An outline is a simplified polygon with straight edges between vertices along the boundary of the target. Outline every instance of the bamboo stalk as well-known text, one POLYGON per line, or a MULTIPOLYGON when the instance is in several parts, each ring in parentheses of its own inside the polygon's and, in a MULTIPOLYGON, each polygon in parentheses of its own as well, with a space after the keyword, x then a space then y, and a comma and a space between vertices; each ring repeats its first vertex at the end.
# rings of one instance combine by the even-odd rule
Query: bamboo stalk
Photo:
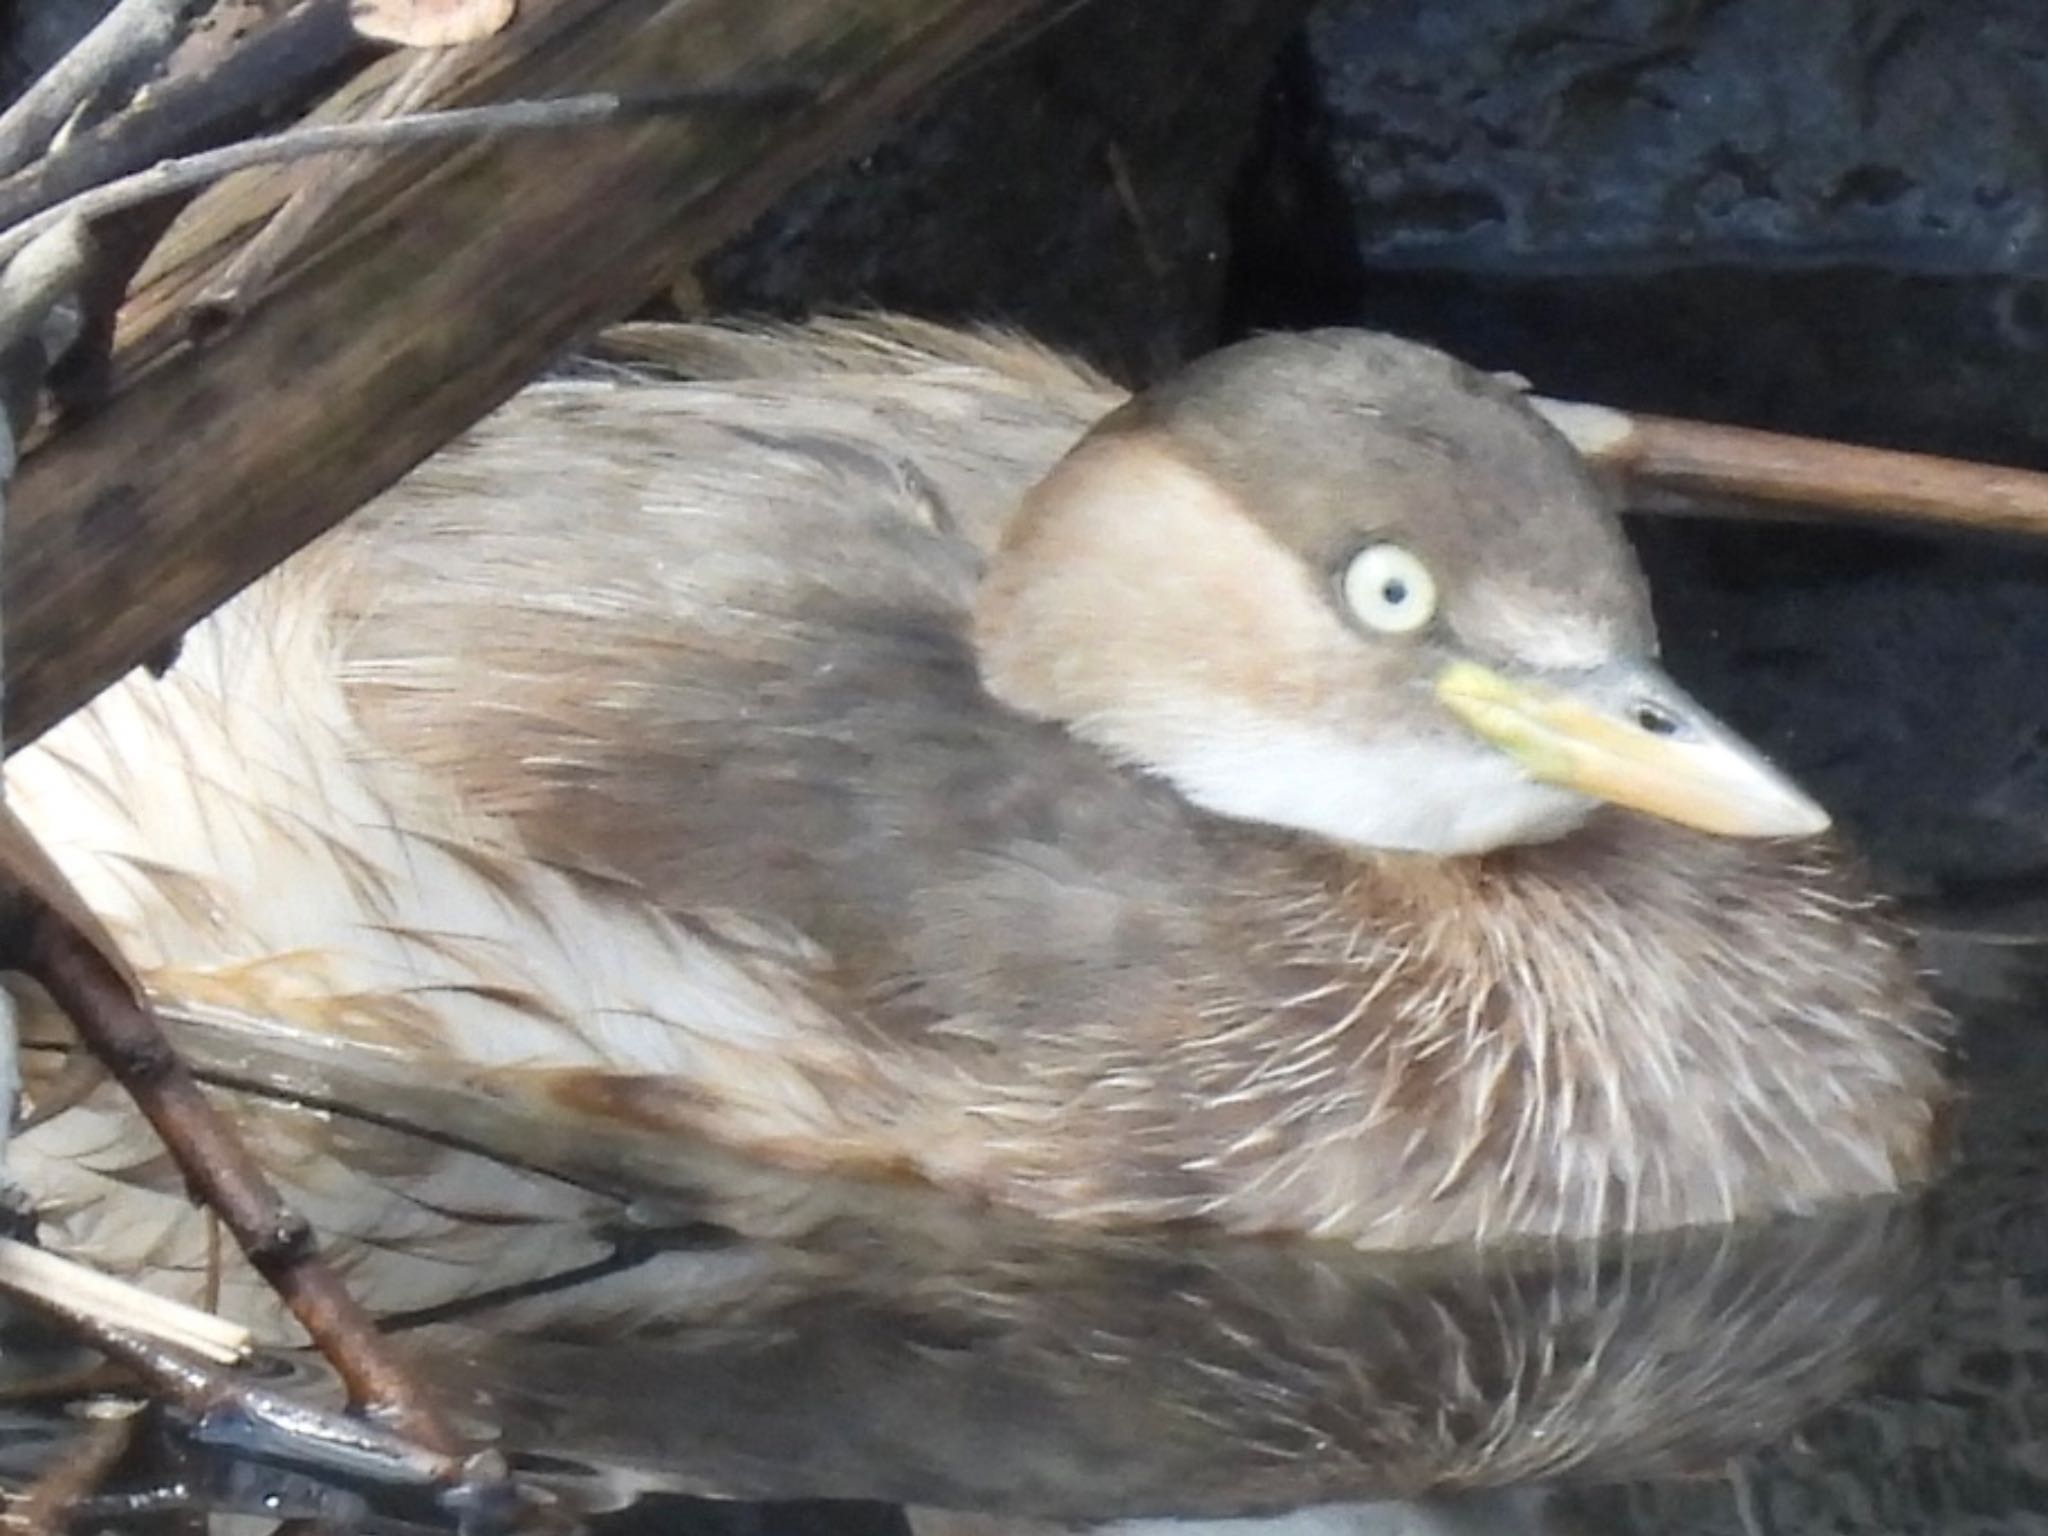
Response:
POLYGON ((199 1355, 220 1364, 235 1364, 246 1357, 253 1343, 247 1328, 153 1293, 62 1256, 0 1236, 0 1290, 78 1315, 89 1315, 109 1324, 199 1355))

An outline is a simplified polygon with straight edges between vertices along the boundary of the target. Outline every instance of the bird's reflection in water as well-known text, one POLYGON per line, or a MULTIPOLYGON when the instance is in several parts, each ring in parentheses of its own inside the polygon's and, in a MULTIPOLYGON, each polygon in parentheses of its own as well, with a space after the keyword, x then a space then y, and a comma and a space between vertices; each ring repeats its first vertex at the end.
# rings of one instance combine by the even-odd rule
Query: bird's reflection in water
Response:
MULTIPOLYGON (((1891 1355, 1869 1385, 1788 1437, 1770 1437, 1712 1479, 1662 1480, 1572 1491, 1560 1504, 1576 1529, 1648 1536, 1865 1536, 1908 1531, 1940 1532, 1944 1536, 1997 1536, 2038 1530, 2048 1502, 2048 1225, 2048 1116, 2048 1050, 2043 1050, 2043 1005, 2048 1002, 2048 945, 1951 936, 1936 954, 1945 999, 1966 1021, 1963 1057, 1967 1095, 1957 1159, 1938 1193, 1934 1217, 1937 1278, 1929 1305, 1914 1310, 1908 1347, 1891 1355)), ((2029 913, 2028 930, 2043 932, 2039 913, 2029 913)))
POLYGON ((462 1383, 479 1414, 572 1502, 599 1507, 640 1486, 754 1499, 823 1496, 882 1500, 1008 1519, 1076 1522, 1263 1514, 1343 1501, 1405 1499, 1537 1482, 1693 1475, 1772 1439, 1852 1388, 1909 1329, 1926 1277, 1922 1213, 1903 1202, 1865 1202, 1818 1217, 1620 1242, 1387 1257, 1324 1244, 1227 1241, 1182 1234, 1106 1239, 921 1208, 902 1222, 871 1211, 822 1219, 796 1239, 658 1246, 639 1263, 592 1282, 583 1324, 563 1321, 557 1298, 525 1300, 414 1332, 437 1377, 462 1383), (628 1310, 636 1319, 625 1343, 615 1321, 628 1310))
MULTIPOLYGON (((522 1166, 616 1199, 616 1258, 397 1323, 428 1373, 523 1470, 579 1514, 596 1514, 660 1489, 748 1500, 829 1497, 902 1502, 926 1536, 1020 1522, 1076 1523, 1260 1516, 1368 1501, 1428 1500, 1423 1506, 1301 1514, 1316 1530, 1493 1530, 1532 1513, 1524 1485, 1710 1473, 1853 1389, 1910 1327, 1927 1275, 1923 1211, 1906 1201, 1856 1202, 1820 1216, 1611 1242, 1387 1255, 1327 1243, 1231 1240, 1185 1231, 1114 1237, 1049 1227, 893 1187, 819 1184, 627 1133, 519 1148, 522 1166)), ((379 1104, 358 1134, 399 1143, 426 1125, 442 1145, 493 1156, 498 1123, 532 1125, 472 1086, 331 1082, 329 1102, 379 1104)), ((275 1080, 260 1063, 198 1050, 217 1081, 275 1080)))

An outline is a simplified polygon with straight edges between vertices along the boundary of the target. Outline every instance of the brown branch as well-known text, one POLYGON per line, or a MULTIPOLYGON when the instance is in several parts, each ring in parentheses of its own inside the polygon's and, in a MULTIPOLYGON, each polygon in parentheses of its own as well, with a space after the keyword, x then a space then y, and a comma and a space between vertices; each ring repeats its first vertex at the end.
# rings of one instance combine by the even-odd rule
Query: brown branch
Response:
POLYGON ((1645 510, 1728 510, 1731 503, 1750 502, 1788 509, 2039 537, 2048 535, 2048 474, 1757 430, 1625 412, 1605 407, 1538 399, 1533 401, 1594 465, 1614 472, 1644 495, 1645 510))
POLYGON ((54 1369, 49 1372, 0 1383, 0 1405, 39 1404, 62 1405, 95 1395, 133 1393, 145 1389, 145 1383, 128 1368, 104 1359, 97 1359, 81 1365, 54 1369))
MULTIPOLYGON (((381 160, 335 208, 253 304, 199 348, 186 338, 191 301, 291 189, 276 177, 238 178, 199 198, 157 252, 128 305, 116 356, 117 389, 103 405, 31 449, 15 485, 4 579, 10 745, 30 739, 238 589, 384 487, 516 389, 575 338, 625 313, 822 162, 860 149, 904 104, 1005 25, 1047 8, 1048 0, 560 0, 529 0, 506 33, 467 47, 436 107, 602 91, 637 100, 679 90, 732 97, 795 79, 818 83, 800 104, 657 116, 593 134, 452 143, 381 160)), ((404 61, 382 60, 351 94, 371 101, 404 61)))
MULTIPOLYGON (((62 340, 52 338, 56 308, 75 294, 89 260, 89 243, 83 224, 74 219, 61 219, 33 239, 0 272, 0 533, 5 533, 5 489, 17 465, 21 439, 33 420, 53 351, 62 351, 62 340)), ((0 1112, 11 1116, 16 1106, 10 1092, 0 1112)), ((9 1037, 5 1048, 11 1051, 16 1043, 9 1037)))
POLYGON ((374 1323, 320 1258, 309 1225, 278 1198, 258 1164, 166 1041, 157 1018, 98 926, 80 918, 75 895, 20 822, 0 809, 0 963, 39 982, 91 1050, 136 1103, 191 1186, 201 1191, 258 1274, 268 1282, 340 1374, 353 1400, 378 1412, 395 1430, 453 1464, 458 1443, 374 1323))

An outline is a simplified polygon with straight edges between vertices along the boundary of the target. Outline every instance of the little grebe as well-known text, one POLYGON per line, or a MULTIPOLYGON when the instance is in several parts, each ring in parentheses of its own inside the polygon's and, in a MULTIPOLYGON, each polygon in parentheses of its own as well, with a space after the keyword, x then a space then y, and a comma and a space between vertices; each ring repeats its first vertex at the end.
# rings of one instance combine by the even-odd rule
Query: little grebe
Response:
MULTIPOLYGON (((1034 348, 882 322, 777 335, 690 330, 660 340, 700 381, 601 376, 538 386, 193 632, 167 679, 132 678, 7 765, 12 802, 103 916, 172 1018, 215 1016, 428 1073, 492 1074, 545 1113, 703 1139, 780 1166, 904 1177, 1081 1224, 1196 1222, 1390 1247, 1701 1224, 1902 1187, 1930 1171, 1945 1028, 1892 927, 1824 839, 1825 814, 1661 674, 1645 585, 1616 519, 1568 444, 1507 385, 1421 346, 1354 331, 1266 337, 1222 350, 1135 400, 1034 348)), ((97 1100, 22 1139, 16 1169, 106 1262, 199 1267, 189 1222, 108 1216, 126 1184, 174 1189, 140 1133, 97 1100)), ((439 1207, 515 1201, 358 1156, 339 1129, 251 1122, 291 1194, 374 1261, 426 1235, 439 1207)))

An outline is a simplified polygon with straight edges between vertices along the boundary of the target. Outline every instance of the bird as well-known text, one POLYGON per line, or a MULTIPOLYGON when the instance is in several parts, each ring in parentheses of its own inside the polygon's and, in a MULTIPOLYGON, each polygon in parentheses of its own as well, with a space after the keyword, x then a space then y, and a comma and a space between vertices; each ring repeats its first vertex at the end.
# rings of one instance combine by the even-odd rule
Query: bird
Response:
MULTIPOLYGON (((1263 335, 1222 347, 1136 394, 1027 339, 872 316, 799 325, 627 327, 603 359, 536 385, 191 631, 167 676, 133 675, 7 762, 7 799, 119 944, 187 1054, 235 1088, 238 1124, 374 1309, 421 1312, 603 1257, 619 1209, 598 1166, 717 1168, 750 1220, 790 1222, 813 1190, 934 1191, 966 1206, 1091 1231, 1192 1229, 1388 1252, 1666 1232, 1913 1190, 1940 1167, 1951 1024, 1922 988, 1909 942, 1810 796, 1661 671, 1648 589, 1606 490, 1516 385, 1413 341, 1347 328, 1263 335), (342 1101, 453 1130, 398 1152, 342 1101)), ((68 1252, 217 1299, 221 1256, 147 1133, 107 1088, 17 1138, 9 1160, 68 1252)), ((29 1028, 32 1079, 63 1052, 61 1021, 29 1028)), ((258 1312, 261 1286, 230 1274, 228 1301, 258 1312)))

